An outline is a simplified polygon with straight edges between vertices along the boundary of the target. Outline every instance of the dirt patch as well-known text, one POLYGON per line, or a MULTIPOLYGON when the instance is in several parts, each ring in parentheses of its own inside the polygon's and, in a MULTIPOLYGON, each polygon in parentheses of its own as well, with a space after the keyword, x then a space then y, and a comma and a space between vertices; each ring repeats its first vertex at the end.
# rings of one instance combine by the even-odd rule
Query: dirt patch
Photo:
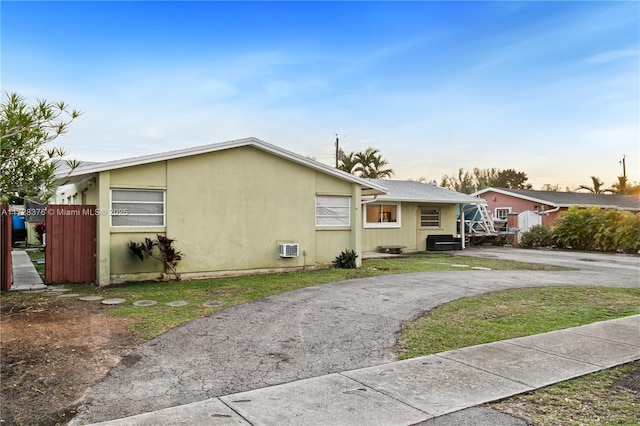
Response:
MULTIPOLYGON (((11 296, 2 298, 0 308, 0 425, 65 425, 70 421, 85 392, 95 384, 120 362, 134 363, 139 359, 125 356, 143 341, 129 332, 127 320, 107 314, 113 307, 94 302, 46 297, 11 296)), ((573 412, 562 414, 567 418, 588 419, 584 407, 593 406, 599 401, 606 403, 622 398, 622 405, 634 409, 640 402, 640 361, 613 370, 621 369, 621 374, 614 374, 613 379, 587 399, 588 403, 576 404, 574 395, 561 395, 558 402, 535 393, 523 394, 489 405, 505 413, 524 419, 531 423, 531 418, 538 413, 559 411, 560 407, 576 406, 573 412)), ((600 410, 593 414, 594 421, 617 417, 600 410)), ((535 424, 560 424, 552 418, 549 422, 541 421, 535 424)), ((274 358, 282 355, 273 353, 274 358)))
POLYGON ((86 390, 96 383, 128 353, 141 342, 128 331, 126 320, 108 315, 109 307, 93 302, 43 297, 22 302, 19 297, 11 297, 9 301, 3 300, 0 309, 0 338, 1 406, 0 417, 2 425, 51 425, 66 424, 75 414, 75 409, 86 390))

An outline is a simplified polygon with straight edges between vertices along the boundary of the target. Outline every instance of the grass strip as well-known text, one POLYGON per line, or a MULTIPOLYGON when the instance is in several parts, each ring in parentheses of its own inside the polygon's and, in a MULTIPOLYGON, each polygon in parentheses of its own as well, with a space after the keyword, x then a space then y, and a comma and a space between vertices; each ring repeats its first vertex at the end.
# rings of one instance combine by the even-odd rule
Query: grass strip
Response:
POLYGON ((548 332, 636 314, 640 314, 640 289, 629 288, 581 287, 546 287, 514 289, 470 297, 444 304, 430 311, 416 321, 405 324, 399 336, 396 350, 400 360, 501 340, 548 332))
MULTIPOLYGON (((630 288, 571 287, 546 287, 508 290, 462 299, 445 304, 430 311, 416 321, 405 324, 399 336, 396 351, 400 359, 404 359, 441 352, 484 343, 558 330, 631 315, 640 314, 640 289, 630 288)), ((640 360, 631 363, 594 373, 487 405, 497 410, 524 419, 530 424, 538 426, 591 426, 640 425, 640 360)))

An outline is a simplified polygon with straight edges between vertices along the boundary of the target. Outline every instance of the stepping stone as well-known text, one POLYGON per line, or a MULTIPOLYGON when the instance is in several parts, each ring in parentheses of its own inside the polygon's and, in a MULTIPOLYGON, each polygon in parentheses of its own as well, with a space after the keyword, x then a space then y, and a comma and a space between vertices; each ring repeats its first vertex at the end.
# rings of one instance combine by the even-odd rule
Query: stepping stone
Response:
POLYGON ((491 271, 491 268, 483 267, 474 267, 471 269, 478 270, 491 271))
POLYGON ((133 302, 133 305, 136 306, 140 307, 141 306, 153 306, 157 304, 158 303, 157 301, 149 300, 141 300, 139 301, 133 302))
POLYGON ((454 267, 458 267, 465 268, 469 267, 469 265, 461 264, 450 264, 450 266, 454 267))
POLYGON ((98 301, 103 299, 103 297, 99 296, 83 296, 85 297, 80 297, 79 300, 86 301, 98 301))
POLYGON ((81 294, 77 293, 64 293, 66 294, 61 294, 57 297, 62 298, 68 298, 81 296, 81 294))
POLYGON ((220 301, 216 301, 215 300, 211 301, 208 301, 203 303, 202 305, 206 307, 215 307, 224 305, 224 303, 220 301))
POLYGON ((55 292, 65 292, 72 291, 72 289, 65 288, 61 287, 60 288, 54 287, 53 286, 50 290, 50 291, 55 292))
POLYGON ((114 298, 112 299, 106 299, 101 301, 102 304, 109 305, 115 305, 124 303, 127 300, 123 298, 114 298))
POLYGON ((172 301, 174 302, 170 302, 166 303, 167 306, 176 307, 178 307, 188 305, 188 302, 186 301, 172 301))
POLYGON ((62 292, 54 292, 49 291, 41 293, 43 294, 41 295, 45 296, 59 296, 63 294, 62 292))
POLYGON ((23 291, 23 293, 27 294, 42 293, 46 291, 45 289, 42 289, 38 290, 33 290, 23 291))

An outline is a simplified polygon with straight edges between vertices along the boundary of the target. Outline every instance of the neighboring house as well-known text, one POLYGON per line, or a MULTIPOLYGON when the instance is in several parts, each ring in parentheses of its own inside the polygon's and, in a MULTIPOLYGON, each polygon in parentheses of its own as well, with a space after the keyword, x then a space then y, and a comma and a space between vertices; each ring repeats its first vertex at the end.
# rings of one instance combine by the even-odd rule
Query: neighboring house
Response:
MULTIPOLYGON (((632 195, 619 195, 570 192, 542 191, 518 189, 492 188, 487 188, 472 194, 485 198, 489 210, 495 219, 506 219, 511 215, 524 215, 520 218, 536 216, 541 224, 549 225, 555 222, 559 214, 572 206, 585 207, 598 207, 608 209, 620 209, 636 213, 640 211, 640 197, 632 195)), ((529 227, 518 224, 521 233, 529 227)))
POLYGON ((459 232, 457 217, 462 205, 485 203, 480 198, 439 187, 433 184, 427 184, 411 181, 368 179, 373 184, 382 186, 389 191, 385 194, 363 198, 362 221, 364 227, 362 247, 363 251, 375 251, 381 246, 390 246, 397 245, 406 246, 407 252, 425 251, 427 235, 435 235, 450 234, 456 236, 459 232))
MULTIPOLYGON (((118 282, 160 278, 162 270, 160 262, 152 259, 141 261, 127 248, 130 241, 140 242, 159 233, 175 240, 175 247, 185 254, 177 269, 185 279, 248 272, 272 271, 328 264, 346 248, 360 252, 370 247, 362 247, 363 217, 361 198, 386 193, 380 182, 365 180, 254 138, 233 141, 103 163, 85 165, 57 176, 57 184, 64 187, 64 195, 59 196, 67 202, 96 206, 96 262, 97 282, 102 285, 118 282), (283 244, 297 244, 295 253, 281 253, 283 244)), ((429 216, 434 231, 456 231, 449 217, 448 203, 429 205, 445 210, 438 220, 429 216)))
POLYGON ((45 221, 45 216, 46 204, 42 204, 31 200, 25 200, 25 217, 27 236, 27 246, 39 246, 40 242, 38 241, 37 234, 34 228, 35 224, 45 221))

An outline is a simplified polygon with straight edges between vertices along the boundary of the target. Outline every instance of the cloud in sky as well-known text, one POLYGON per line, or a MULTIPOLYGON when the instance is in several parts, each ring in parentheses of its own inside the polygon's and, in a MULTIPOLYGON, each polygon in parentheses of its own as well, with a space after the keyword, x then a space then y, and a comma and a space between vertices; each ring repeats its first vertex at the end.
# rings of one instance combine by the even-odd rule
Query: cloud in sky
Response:
POLYGON ((640 41, 638 37, 640 4, 633 2, 63 2, 2 2, 2 88, 31 98, 61 99, 86 112, 59 141, 76 159, 102 161, 252 136, 333 165, 334 134, 338 133, 345 151, 379 148, 401 178, 437 180, 462 168, 513 168, 525 172, 536 189, 546 183, 575 186, 589 183, 592 174, 612 185, 622 170, 618 161, 626 154, 629 179, 640 181, 640 41))

